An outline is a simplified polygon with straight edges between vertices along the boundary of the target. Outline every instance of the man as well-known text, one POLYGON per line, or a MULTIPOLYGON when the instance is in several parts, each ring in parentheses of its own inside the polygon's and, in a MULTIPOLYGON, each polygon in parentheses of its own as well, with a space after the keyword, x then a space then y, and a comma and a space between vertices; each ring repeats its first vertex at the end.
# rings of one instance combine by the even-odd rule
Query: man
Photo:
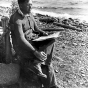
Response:
POLYGON ((10 18, 10 24, 12 31, 11 29, 11 33, 12 39, 13 47, 17 54, 26 59, 22 61, 25 62, 30 62, 32 63, 30 67, 28 68, 32 71, 37 74, 40 78, 45 88, 49 88, 49 87, 53 88, 57 88, 57 84, 56 83, 54 74, 52 69, 50 68, 52 68, 51 64, 51 60, 47 61, 49 60, 45 58, 52 58, 53 44, 54 41, 50 42, 52 43, 50 47, 51 47, 50 50, 48 50, 48 47, 45 52, 44 54, 44 52, 42 52, 42 47, 40 51, 33 42, 31 42, 32 39, 35 38, 33 39, 37 38, 37 34, 32 32, 38 32, 38 33, 43 35, 47 35, 46 33, 38 28, 33 17, 32 12, 31 14, 32 1, 30 0, 18 0, 19 8, 10 18), (36 63, 37 60, 37 63, 42 62, 44 62, 46 60, 46 65, 44 68, 44 64, 42 67, 42 69, 45 68, 43 69, 47 68, 46 69, 49 71, 45 73, 46 74, 42 73, 40 66, 37 64, 36 63), (41 78, 45 77, 46 78, 45 81, 46 81, 45 83, 43 79, 41 78), (45 54, 45 53, 47 53, 47 55, 45 54), (46 77, 47 74, 47 79, 46 77), (29 35, 30 33, 30 37, 29 35), (49 53, 47 52, 49 51, 49 53))

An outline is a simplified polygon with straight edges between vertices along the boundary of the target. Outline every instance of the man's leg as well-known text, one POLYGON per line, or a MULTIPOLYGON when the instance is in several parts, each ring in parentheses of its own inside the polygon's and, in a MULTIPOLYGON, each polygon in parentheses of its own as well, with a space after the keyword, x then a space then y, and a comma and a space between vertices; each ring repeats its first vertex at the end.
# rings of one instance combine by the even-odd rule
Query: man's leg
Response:
POLYGON ((52 64, 52 58, 53 54, 54 44, 55 40, 51 40, 47 46, 46 45, 46 50, 44 47, 45 51, 46 55, 47 53, 47 60, 45 61, 45 65, 42 65, 42 67, 43 73, 47 75, 47 79, 41 79, 42 81, 41 80, 42 84, 43 82, 44 88, 51 88, 49 87, 54 88, 58 88, 57 85, 57 83, 54 70, 52 64))
POLYGON ((57 86, 57 83, 55 75, 54 69, 52 65, 51 65, 49 66, 48 67, 49 71, 48 72, 48 78, 50 87, 57 86))
POLYGON ((42 78, 40 78, 42 85, 43 83, 44 88, 49 88, 57 85, 56 79, 53 67, 52 68, 52 64, 51 66, 43 65, 42 64, 42 69, 43 73, 47 75, 47 78, 46 79, 42 78))

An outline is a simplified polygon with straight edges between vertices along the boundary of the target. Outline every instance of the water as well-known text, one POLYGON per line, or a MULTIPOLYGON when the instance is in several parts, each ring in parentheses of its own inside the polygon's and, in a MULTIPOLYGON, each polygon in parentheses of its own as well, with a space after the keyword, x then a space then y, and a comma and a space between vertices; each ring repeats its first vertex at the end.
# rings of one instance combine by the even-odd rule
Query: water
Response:
MULTIPOLYGON (((33 0, 33 10, 31 10, 35 13, 39 13, 52 16, 57 17, 62 17, 69 18, 69 17, 73 18, 77 18, 83 21, 83 20, 88 22, 87 18, 88 20, 88 0, 33 0)), ((10 7, 8 6, 12 3, 8 3, 12 1, 10 0, 4 0, 6 1, 2 0, 0 2, 0 6, 8 7, 6 6, 10 7)))
POLYGON ((70 18, 68 17, 77 18, 81 20, 84 20, 88 22, 87 18, 88 20, 88 0, 33 0, 33 9, 34 7, 33 12, 43 13, 41 14, 46 14, 56 17, 63 17, 70 18))

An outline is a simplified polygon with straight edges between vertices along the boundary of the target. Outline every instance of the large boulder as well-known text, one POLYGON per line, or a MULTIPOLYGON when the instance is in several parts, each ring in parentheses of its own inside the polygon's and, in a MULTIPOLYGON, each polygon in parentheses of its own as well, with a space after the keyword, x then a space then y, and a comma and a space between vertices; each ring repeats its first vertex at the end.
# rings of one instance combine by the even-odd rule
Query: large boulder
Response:
POLYGON ((20 73, 20 68, 18 64, 12 64, 14 63, 8 64, 0 63, 0 85, 10 85, 16 83, 18 81, 20 73))

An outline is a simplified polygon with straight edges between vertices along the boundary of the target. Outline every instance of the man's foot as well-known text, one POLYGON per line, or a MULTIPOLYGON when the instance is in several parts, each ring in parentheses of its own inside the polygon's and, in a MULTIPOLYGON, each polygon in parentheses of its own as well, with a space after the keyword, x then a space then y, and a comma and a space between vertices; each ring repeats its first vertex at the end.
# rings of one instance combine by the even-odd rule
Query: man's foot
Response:
POLYGON ((46 75, 42 73, 41 67, 37 66, 35 66, 31 65, 28 69, 34 73, 35 74, 41 77, 46 78, 48 77, 46 75))
POLYGON ((46 78, 48 77, 44 74, 40 72, 41 73, 37 74, 39 76, 45 78, 46 78))

